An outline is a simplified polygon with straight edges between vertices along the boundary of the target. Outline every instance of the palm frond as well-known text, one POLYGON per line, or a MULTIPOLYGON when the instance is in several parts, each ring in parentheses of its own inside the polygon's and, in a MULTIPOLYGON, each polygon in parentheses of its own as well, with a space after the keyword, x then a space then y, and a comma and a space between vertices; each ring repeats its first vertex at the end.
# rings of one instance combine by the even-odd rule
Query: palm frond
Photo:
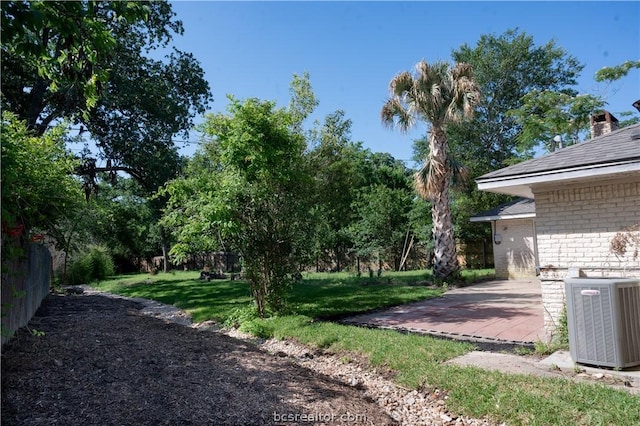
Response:
POLYGON ((421 168, 414 174, 413 178, 414 188, 417 194, 423 199, 428 200, 431 198, 432 193, 430 190, 428 182, 433 178, 430 177, 431 169, 429 162, 425 161, 421 168))
POLYGON ((402 97, 408 92, 413 91, 414 82, 414 78, 409 72, 405 71, 398 74, 390 81, 389 86, 389 90, 392 96, 397 96, 402 97))
POLYGON ((438 84, 440 80, 437 75, 429 64, 423 60, 416 64, 416 90, 422 92, 426 93, 430 93, 431 89, 434 84, 438 84))
POLYGON ((450 119, 457 122, 463 119, 469 119, 473 117, 475 108, 480 103, 480 91, 473 77, 473 71, 471 65, 464 63, 459 63, 451 69, 451 75, 453 86, 451 102, 449 106, 449 110, 447 114, 450 119))
POLYGON ((423 58, 422 60, 418 62, 415 66, 416 72, 417 77, 421 79, 427 79, 430 74, 430 66, 423 58))
POLYGON ((459 62, 451 69, 451 73, 453 80, 457 80, 463 78, 473 78, 473 70, 471 65, 463 62, 459 62))
POLYGON ((431 85, 430 92, 430 97, 433 111, 439 111, 442 107, 445 100, 443 96, 443 85, 439 82, 435 82, 431 85))
POLYGON ((393 97, 388 99, 381 109, 381 120, 384 125, 388 127, 398 127, 401 131, 405 132, 412 128, 415 123, 415 119, 410 106, 406 107, 399 97, 393 97))
POLYGON ((425 200, 429 200, 438 194, 439 190, 442 186, 441 180, 446 178, 447 172, 445 164, 439 164, 432 155, 429 155, 422 166, 414 175, 414 187, 418 195, 425 200))
POLYGON ((416 65, 416 89, 420 114, 429 121, 434 122, 441 122, 446 119, 447 109, 450 102, 450 88, 448 66, 447 62, 438 61, 433 64, 429 64, 423 60, 416 65))
POLYGON ((451 173, 451 183, 454 188, 458 189, 462 189, 466 187, 471 181, 470 176, 470 170, 462 163, 458 161, 449 154, 447 160, 449 169, 451 173))

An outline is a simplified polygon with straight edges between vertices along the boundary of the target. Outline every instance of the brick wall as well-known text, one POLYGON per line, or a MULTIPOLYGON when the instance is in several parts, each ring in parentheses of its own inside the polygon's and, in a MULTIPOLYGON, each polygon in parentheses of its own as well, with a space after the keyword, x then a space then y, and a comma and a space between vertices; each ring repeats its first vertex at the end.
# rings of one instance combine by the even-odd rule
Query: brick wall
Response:
POLYGON ((569 267, 579 267, 586 276, 593 277, 621 276, 630 277, 640 277, 640 260, 633 260, 631 256, 619 258, 610 252, 609 247, 610 241, 617 232, 640 221, 640 175, 623 181, 616 181, 579 186, 566 186, 561 189, 535 190, 537 247, 541 272, 540 276, 544 309, 545 328, 548 334, 552 337, 563 309, 565 297, 563 281, 569 267))
POLYGON ((501 278, 516 278, 535 277, 537 264, 535 255, 534 232, 534 223, 533 219, 508 219, 510 220, 496 220, 494 233, 500 235, 501 239, 501 243, 494 246, 494 260, 496 277, 501 278))

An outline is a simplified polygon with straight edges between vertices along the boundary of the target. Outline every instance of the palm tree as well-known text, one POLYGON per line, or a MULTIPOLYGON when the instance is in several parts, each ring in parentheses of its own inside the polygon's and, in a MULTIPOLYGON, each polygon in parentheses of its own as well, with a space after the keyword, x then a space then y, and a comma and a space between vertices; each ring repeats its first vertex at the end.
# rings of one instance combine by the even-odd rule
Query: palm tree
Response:
POLYGON ((417 192, 422 198, 432 200, 432 210, 434 245, 434 276, 441 279, 457 275, 460 269, 457 257, 449 197, 449 187, 455 162, 449 158, 446 130, 448 124, 471 118, 480 97, 479 90, 474 80, 471 66, 460 62, 451 68, 447 62, 437 62, 431 65, 422 60, 418 63, 414 74, 407 71, 397 74, 389 83, 390 96, 382 108, 381 113, 382 123, 390 127, 397 127, 404 132, 413 127, 418 120, 430 123, 429 140, 429 152, 423 166, 414 176, 414 183, 417 192))

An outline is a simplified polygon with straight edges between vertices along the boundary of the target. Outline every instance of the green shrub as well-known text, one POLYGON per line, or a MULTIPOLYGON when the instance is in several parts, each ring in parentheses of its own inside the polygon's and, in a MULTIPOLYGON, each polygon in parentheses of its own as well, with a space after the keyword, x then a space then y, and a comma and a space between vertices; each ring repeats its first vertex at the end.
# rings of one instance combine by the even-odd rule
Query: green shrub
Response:
POLYGON ((225 327, 235 328, 239 328, 244 324, 252 321, 259 318, 257 309, 254 304, 246 307, 240 308, 235 308, 231 310, 224 323, 225 327))
POLYGON ((567 315, 567 308, 565 304, 562 311, 557 331, 558 335, 558 343, 567 347, 569 346, 568 320, 567 315))
POLYGON ((113 260, 110 253, 106 248, 98 246, 93 246, 87 251, 72 261, 68 273, 68 282, 73 285, 84 284, 104 279, 115 274, 115 268, 113 260))
POLYGON ((67 284, 76 285, 81 284, 85 284, 91 282, 91 264, 88 256, 83 256, 76 259, 72 260, 68 268, 67 273, 67 284))
POLYGON ((273 337, 275 333, 275 327, 266 320, 260 319, 256 319, 244 322, 240 325, 239 330, 243 332, 248 333, 256 337, 261 338, 268 339, 273 337))
POLYGON ((259 317, 258 310, 254 302, 250 305, 242 308, 236 308, 231 311, 224 323, 225 327, 237 328, 239 331, 250 334, 256 337, 268 339, 273 337, 275 332, 275 328, 273 324, 269 322, 269 319, 263 319, 259 317))

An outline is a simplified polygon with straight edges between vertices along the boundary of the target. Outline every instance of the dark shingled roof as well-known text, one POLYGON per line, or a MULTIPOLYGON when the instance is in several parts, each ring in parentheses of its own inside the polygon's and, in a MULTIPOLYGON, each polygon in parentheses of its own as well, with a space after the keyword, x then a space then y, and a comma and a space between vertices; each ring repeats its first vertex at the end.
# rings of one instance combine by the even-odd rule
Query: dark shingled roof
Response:
POLYGON ((611 164, 626 161, 640 161, 640 124, 635 124, 589 140, 581 143, 576 144, 549 154, 489 173, 477 178, 477 182, 488 179, 532 174, 592 166, 611 164))
POLYGON ((472 216, 471 218, 472 222, 474 218, 503 217, 507 216, 526 215, 535 214, 535 202, 533 199, 525 198, 520 198, 511 202, 503 204, 490 210, 485 211, 472 216))

